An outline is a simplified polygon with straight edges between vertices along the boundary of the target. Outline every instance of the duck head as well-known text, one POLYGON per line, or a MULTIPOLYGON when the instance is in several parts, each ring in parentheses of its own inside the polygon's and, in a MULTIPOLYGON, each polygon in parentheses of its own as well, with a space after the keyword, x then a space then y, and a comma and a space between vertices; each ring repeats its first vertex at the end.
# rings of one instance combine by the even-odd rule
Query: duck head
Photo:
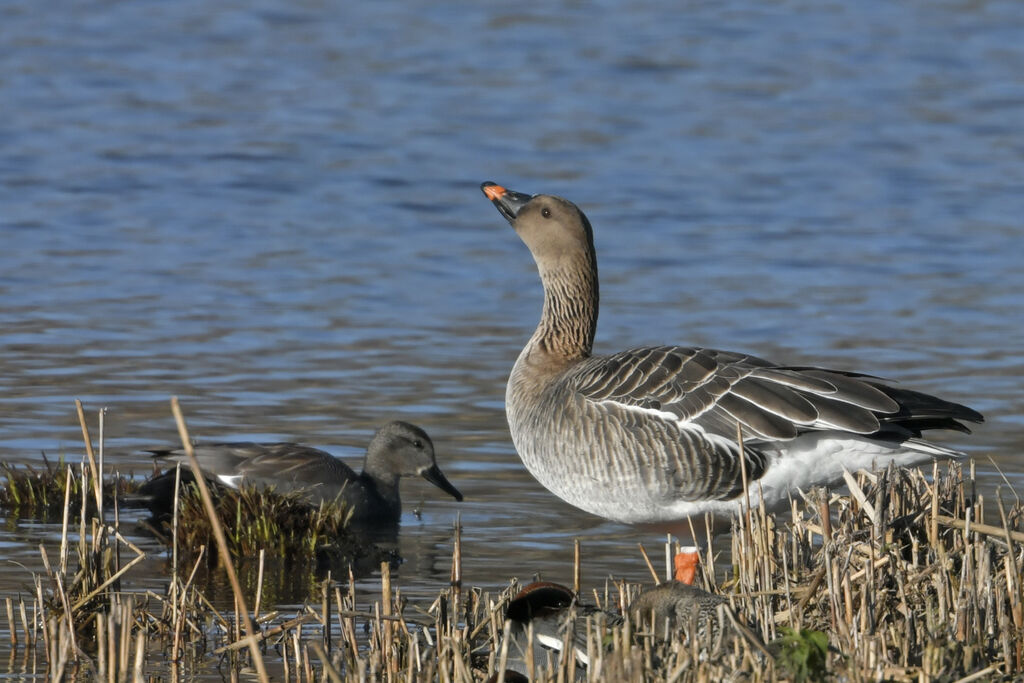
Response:
POLYGON ((394 421, 387 424, 376 433, 368 447, 364 468, 364 472, 381 481, 391 481, 396 482, 399 477, 417 475, 422 477, 459 501, 463 501, 463 495, 449 482, 436 463, 433 442, 424 430, 412 424, 400 421, 394 421))

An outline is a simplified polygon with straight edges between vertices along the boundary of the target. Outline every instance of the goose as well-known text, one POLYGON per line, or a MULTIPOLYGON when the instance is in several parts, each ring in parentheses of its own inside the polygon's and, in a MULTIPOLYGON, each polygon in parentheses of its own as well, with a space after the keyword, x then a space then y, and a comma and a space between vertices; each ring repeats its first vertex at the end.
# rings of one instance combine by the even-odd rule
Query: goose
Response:
POLYGON ((544 289, 541 321, 514 363, 506 388, 506 415, 515 449, 530 474, 555 495, 574 506, 605 519, 685 535, 687 519, 706 515, 730 517, 746 500, 777 510, 793 490, 834 483, 846 472, 894 463, 908 466, 936 458, 956 458, 964 453, 922 439, 924 429, 950 429, 970 433, 961 421, 982 423, 983 416, 969 407, 894 385, 881 378, 849 371, 778 364, 748 354, 704 348, 663 345, 641 347, 607 355, 591 354, 598 317, 598 270, 591 223, 574 203, 554 195, 526 195, 486 181, 480 188, 532 252, 544 289))
MULTIPOLYGON (((379 428, 367 447, 362 473, 358 474, 345 463, 324 451, 296 443, 264 443, 242 442, 197 444, 193 448, 201 470, 207 477, 231 488, 239 488, 243 485, 272 488, 279 493, 298 492, 303 500, 312 505, 337 501, 351 510, 351 521, 357 523, 396 524, 401 516, 399 481, 402 476, 419 475, 459 501, 464 497, 448 480, 436 464, 433 442, 423 429, 407 422, 393 421, 379 428)), ((184 449, 158 449, 148 451, 156 458, 188 466, 188 459, 184 449)), ((168 487, 165 482, 150 484, 151 498, 173 496, 173 471, 168 487)))

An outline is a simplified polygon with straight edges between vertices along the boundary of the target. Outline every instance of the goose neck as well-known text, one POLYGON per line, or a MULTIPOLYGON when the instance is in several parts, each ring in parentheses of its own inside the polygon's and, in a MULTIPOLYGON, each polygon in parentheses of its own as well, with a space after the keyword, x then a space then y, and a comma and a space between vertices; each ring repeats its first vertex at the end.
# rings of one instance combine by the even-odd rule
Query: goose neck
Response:
POLYGON ((545 294, 541 320, 531 340, 531 345, 545 354, 570 360, 590 357, 597 323, 599 295, 596 264, 576 261, 563 264, 559 267, 548 269, 541 273, 545 294))

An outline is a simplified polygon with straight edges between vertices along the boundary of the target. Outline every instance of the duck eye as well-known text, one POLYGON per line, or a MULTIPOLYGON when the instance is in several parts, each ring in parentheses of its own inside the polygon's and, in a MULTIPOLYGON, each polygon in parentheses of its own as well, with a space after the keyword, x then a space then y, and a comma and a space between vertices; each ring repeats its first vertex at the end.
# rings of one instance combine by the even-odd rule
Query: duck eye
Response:
POLYGON ((541 209, 541 215, 545 218, 550 218, 551 216, 551 210, 546 207, 541 209))
POLYGON ((423 442, 417 439, 413 441, 413 446, 418 449, 422 448, 423 446, 423 442))

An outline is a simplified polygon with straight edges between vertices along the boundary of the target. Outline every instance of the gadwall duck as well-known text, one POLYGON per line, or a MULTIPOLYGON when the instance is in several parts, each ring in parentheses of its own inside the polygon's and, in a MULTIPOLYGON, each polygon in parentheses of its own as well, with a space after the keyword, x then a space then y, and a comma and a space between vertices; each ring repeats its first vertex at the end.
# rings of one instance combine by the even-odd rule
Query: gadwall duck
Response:
POLYGON ((847 471, 894 463, 904 465, 964 454, 920 439, 923 430, 939 428, 969 431, 960 421, 982 422, 982 415, 972 409, 922 393, 894 387, 879 378, 845 371, 777 364, 741 353, 677 346, 650 346, 598 357, 591 354, 598 314, 598 273, 592 231, 588 218, 573 203, 555 196, 522 194, 488 182, 481 188, 530 249, 544 286, 544 302, 540 323, 516 361, 507 384, 506 412, 514 445, 527 469, 546 488, 576 507, 608 519, 686 533, 682 520, 707 513, 729 515, 747 498, 755 506, 762 495, 770 509, 784 502, 790 490, 835 482, 847 471), (742 450, 737 435, 737 424, 742 429, 742 450))
MULTIPOLYGON (((311 447, 293 443, 257 443, 247 442, 200 444, 193 447, 200 468, 207 477, 231 488, 238 488, 244 484, 259 487, 271 487, 278 493, 298 492, 304 500, 313 505, 337 501, 351 509, 353 522, 390 524, 400 520, 399 478, 417 474, 460 501, 464 497, 447 479, 436 464, 433 443, 424 430, 407 422, 393 421, 383 426, 373 437, 367 450, 361 475, 329 453, 311 447)), ((149 450, 157 458, 189 465, 184 449, 149 450)))

